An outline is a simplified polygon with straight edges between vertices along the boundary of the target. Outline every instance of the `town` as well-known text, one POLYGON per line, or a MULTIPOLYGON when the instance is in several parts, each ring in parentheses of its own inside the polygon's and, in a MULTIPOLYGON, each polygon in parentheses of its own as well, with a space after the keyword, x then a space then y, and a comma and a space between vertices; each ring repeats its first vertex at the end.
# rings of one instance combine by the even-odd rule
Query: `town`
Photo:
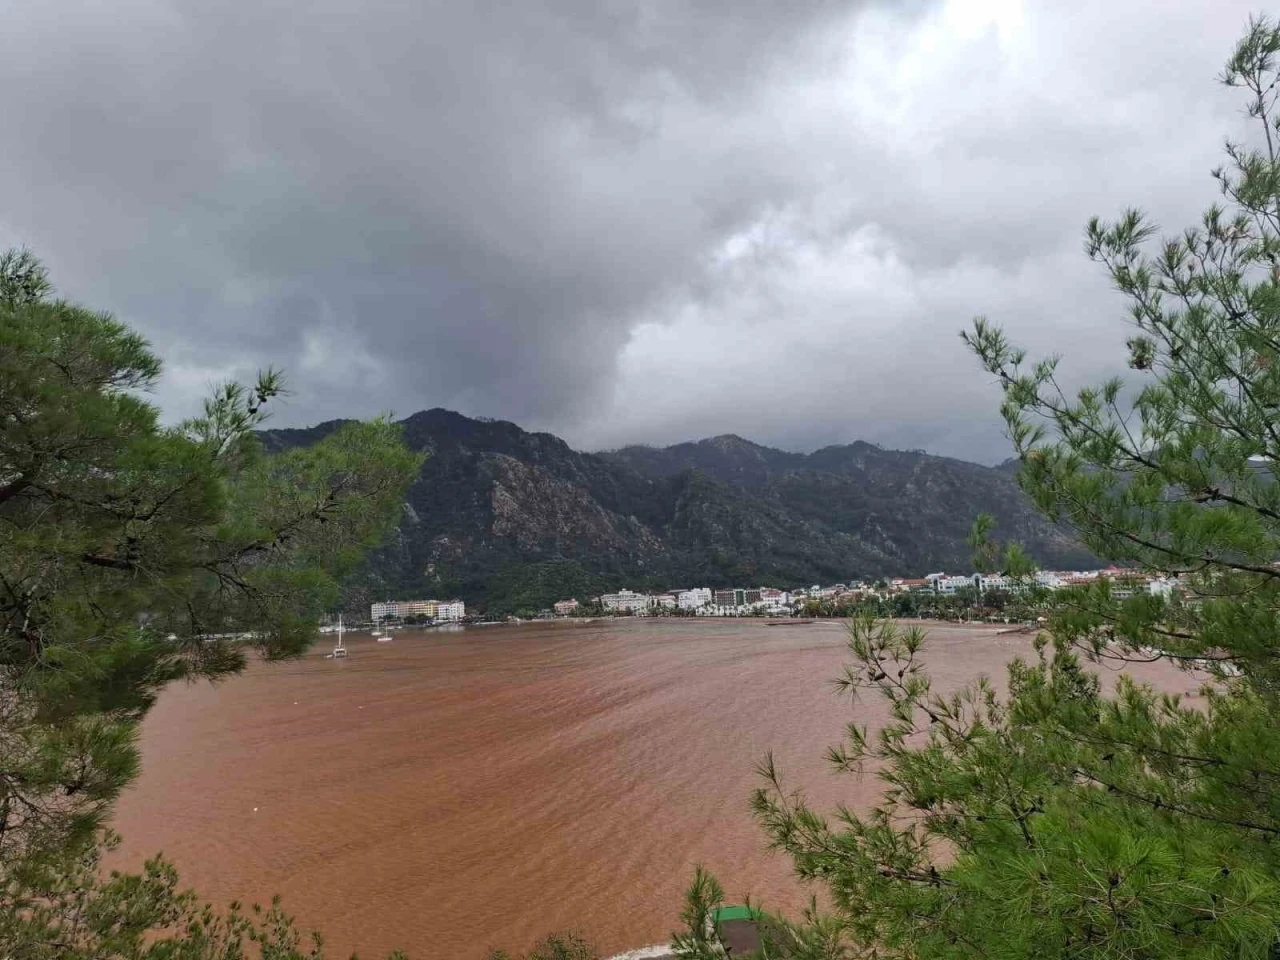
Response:
MULTIPOLYGON (((637 592, 625 588, 593 597, 562 599, 536 615, 541 619, 606 616, 791 617, 842 616, 863 608, 885 615, 908 616, 977 611, 997 620, 1028 611, 1026 602, 1045 592, 1106 582, 1113 599, 1124 599, 1139 593, 1168 596, 1179 588, 1179 581, 1113 567, 1088 571, 1038 571, 1024 579, 998 574, 949 575, 942 571, 917 578, 900 577, 782 589, 767 586, 714 589, 709 587, 679 588, 656 592, 637 592)), ((407 624, 455 623, 485 618, 480 615, 468 616, 464 600, 390 600, 371 603, 370 620, 375 624, 391 621, 407 624)))
POLYGON ((895 597, 950 598, 1001 609, 1005 599, 1106 581, 1112 598, 1121 599, 1140 593, 1168 596, 1178 588, 1178 581, 1111 567, 1088 571, 1039 571, 1025 578, 989 574, 949 575, 941 571, 918 578, 896 578, 784 589, 765 587, 715 589, 702 587, 643 594, 625 589, 588 599, 585 604, 575 598, 561 600, 548 612, 557 617, 577 616, 593 608, 605 614, 638 616, 685 615, 720 617, 762 616, 785 617, 838 613, 851 607, 892 601, 895 597))

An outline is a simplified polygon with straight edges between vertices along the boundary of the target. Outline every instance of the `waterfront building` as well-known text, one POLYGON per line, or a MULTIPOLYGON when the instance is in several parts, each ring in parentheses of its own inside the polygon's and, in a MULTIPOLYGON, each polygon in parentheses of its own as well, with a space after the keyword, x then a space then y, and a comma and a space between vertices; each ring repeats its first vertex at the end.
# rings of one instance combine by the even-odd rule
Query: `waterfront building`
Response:
POLYGON ((940 574, 933 578, 934 588, 937 593, 944 595, 953 595, 960 590, 975 587, 975 576, 980 582, 980 575, 968 576, 951 576, 940 574))
POLYGON ((459 621, 465 618, 465 603, 460 599, 455 599, 448 601, 439 601, 436 619, 448 621, 459 621))
MULTIPOLYGON (((790 597, 787 592, 776 588, 763 587, 754 592, 759 593, 759 600, 752 605, 765 612, 778 613, 787 608, 790 602, 790 597)), ((748 591, 748 598, 753 591, 748 591)))
POLYGON ((376 622, 385 619, 402 619, 410 617, 418 617, 428 619, 437 619, 439 615, 439 602, 435 600, 410 600, 408 601, 384 601, 371 604, 370 613, 370 619, 376 622))
POLYGON ((650 605, 651 599, 648 595, 636 593, 624 588, 617 593, 601 595, 600 601, 604 609, 615 612, 621 612, 642 613, 647 611, 650 605))
POLYGON ((685 610, 696 610, 708 606, 712 603, 712 592, 709 588, 703 587, 684 591, 677 594, 677 602, 680 609, 685 610))
POLYGON ((888 588, 890 592, 915 592, 923 590, 930 589, 930 582, 923 578, 894 578, 888 581, 888 588))
POLYGON ((571 598, 556 602, 553 606, 555 615, 560 616, 568 616, 576 612, 579 606, 579 602, 575 599, 571 598))

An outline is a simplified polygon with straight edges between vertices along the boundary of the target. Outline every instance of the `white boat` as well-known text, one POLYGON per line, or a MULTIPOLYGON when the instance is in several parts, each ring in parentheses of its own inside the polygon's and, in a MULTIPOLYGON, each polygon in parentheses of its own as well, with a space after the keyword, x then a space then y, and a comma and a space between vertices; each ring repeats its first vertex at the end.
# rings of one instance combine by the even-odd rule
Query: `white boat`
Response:
POLYGON ((375 637, 376 641, 379 643, 391 642, 392 637, 388 635, 386 636, 381 636, 375 637))
POLYGON ((340 614, 338 628, 338 637, 337 644, 334 648, 330 657, 333 659, 343 659, 347 657, 347 650, 343 641, 343 624, 342 617, 340 614))

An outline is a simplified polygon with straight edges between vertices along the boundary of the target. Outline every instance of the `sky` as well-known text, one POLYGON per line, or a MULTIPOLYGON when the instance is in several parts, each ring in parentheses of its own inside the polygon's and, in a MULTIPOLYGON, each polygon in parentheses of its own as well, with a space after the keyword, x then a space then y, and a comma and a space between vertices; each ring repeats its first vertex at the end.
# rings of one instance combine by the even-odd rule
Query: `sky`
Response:
POLYGON ((1226 138, 1247 135, 1241 96, 1214 81, 1254 7, 1238 0, 660 0, 417 0, 45 0, 1 0, 0 86, 5 92, 0 137, 0 246, 27 245, 47 263, 58 294, 113 313, 146 334, 166 364, 155 398, 170 420, 193 413, 212 384, 282 367, 293 391, 272 422, 279 426, 443 407, 556 433, 583 450, 675 442, 730 432, 793 451, 859 440, 994 463, 1008 456, 995 389, 957 335, 983 313, 1034 354, 1059 353, 1070 384, 1123 373, 1126 306, 1081 248, 1085 222, 1139 205, 1172 232, 1184 228, 1219 196, 1210 175, 1226 138))

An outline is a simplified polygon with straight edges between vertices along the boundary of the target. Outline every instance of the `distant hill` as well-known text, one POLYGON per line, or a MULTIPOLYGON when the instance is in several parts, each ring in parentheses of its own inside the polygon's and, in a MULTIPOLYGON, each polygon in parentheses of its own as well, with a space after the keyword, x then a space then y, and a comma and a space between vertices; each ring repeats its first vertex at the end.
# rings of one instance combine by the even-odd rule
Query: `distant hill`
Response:
MULTIPOLYGON (((662 448, 633 447, 597 454, 577 452, 553 434, 526 432, 511 422, 474 419, 434 408, 402 420, 406 443, 430 454, 409 494, 398 530, 346 587, 353 608, 374 598, 455 595, 494 612, 544 608, 559 598, 618 588, 771 584, 783 587, 940 570, 969 571, 971 551, 965 541, 975 516, 984 510, 997 518, 997 534, 1022 542, 1032 556, 1047 566, 1073 568, 1096 563, 1067 532, 1042 520, 1016 485, 1010 463, 994 468, 916 452, 889 451, 861 441, 798 455, 729 435, 662 448)), ((313 443, 341 424, 336 420, 307 429, 268 430, 260 435, 269 451, 313 443)))

